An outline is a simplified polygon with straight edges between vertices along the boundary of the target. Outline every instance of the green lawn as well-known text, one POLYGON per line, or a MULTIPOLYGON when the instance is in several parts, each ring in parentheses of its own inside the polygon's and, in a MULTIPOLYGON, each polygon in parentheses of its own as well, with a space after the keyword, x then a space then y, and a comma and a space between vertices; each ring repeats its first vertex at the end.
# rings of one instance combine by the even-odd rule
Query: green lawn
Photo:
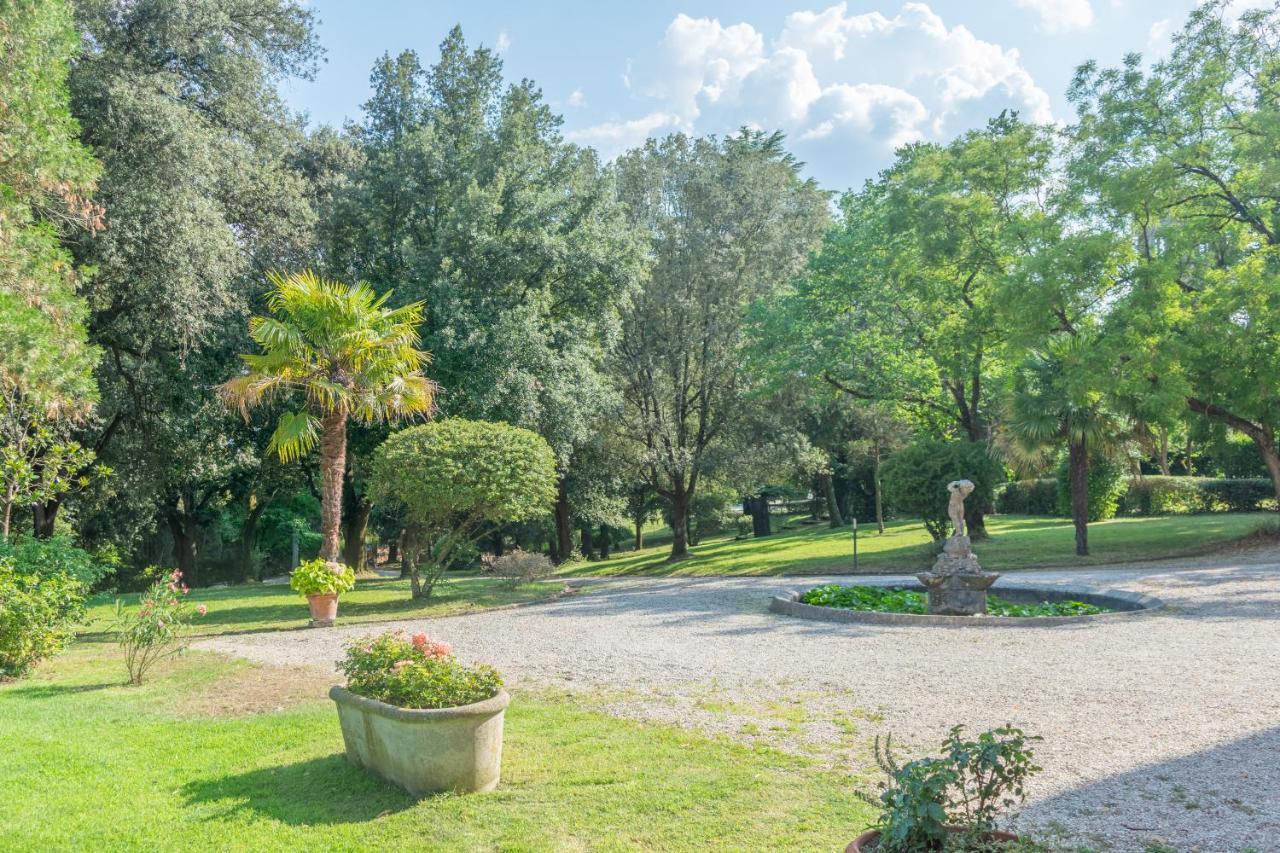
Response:
POLYGON ((48 663, 29 680, 0 687, 0 848, 30 850, 548 850, 839 849, 870 822, 870 811, 853 793, 855 780, 802 758, 712 739, 674 728, 623 721, 589 709, 589 702, 516 694, 507 714, 502 785, 491 794, 440 796, 417 801, 346 763, 335 713, 329 702, 311 700, 274 712, 221 717, 200 711, 207 695, 257 682, 252 666, 205 654, 191 654, 158 672, 158 678, 138 688, 122 686, 123 665, 104 645, 88 643, 48 663))
MULTIPOLYGON (((355 588, 340 598, 339 625, 424 617, 436 617, 546 598, 563 590, 563 583, 549 582, 512 587, 504 582, 485 577, 465 576, 442 578, 428 602, 412 599, 408 580, 364 579, 358 581, 355 588)), ((191 602, 207 604, 208 614, 193 621, 193 633, 199 635, 268 630, 286 630, 306 627, 309 617, 307 601, 286 585, 249 584, 231 587, 191 590, 191 602)), ((108 630, 114 617, 114 597, 98 595, 91 603, 84 628, 86 634, 97 634, 108 630)), ((137 593, 121 596, 127 604, 136 605, 137 593)))
MULTIPOLYGON (((1124 517, 1089 525, 1090 556, 1081 558, 1074 555, 1074 529, 1069 519, 1021 516, 989 517, 986 523, 992 538, 975 543, 974 550, 985 568, 1000 571, 1049 567, 1076 567, 1174 556, 1239 540, 1264 527, 1276 528, 1276 513, 1150 517, 1124 517)), ((579 562, 562 569, 565 575, 755 575, 843 573, 853 571, 851 528, 832 529, 824 524, 794 526, 763 539, 713 538, 691 549, 694 558, 674 564, 666 563, 670 545, 656 545, 637 552, 619 552, 607 561, 579 562)), ((928 536, 918 521, 890 522, 882 536, 872 525, 863 525, 859 532, 859 571, 868 573, 917 571, 926 568, 932 560, 928 536)))

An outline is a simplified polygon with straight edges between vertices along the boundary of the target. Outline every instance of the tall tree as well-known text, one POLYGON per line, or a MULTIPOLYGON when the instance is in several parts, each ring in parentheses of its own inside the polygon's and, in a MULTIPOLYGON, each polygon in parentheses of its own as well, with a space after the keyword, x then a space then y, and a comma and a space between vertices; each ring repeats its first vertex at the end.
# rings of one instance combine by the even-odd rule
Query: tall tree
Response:
POLYGON ((1111 221, 1129 237, 1137 255, 1131 288, 1114 304, 1109 322, 1127 344, 1118 389, 1163 413, 1162 422, 1172 422, 1175 405, 1228 426, 1254 441, 1280 498, 1280 376, 1274 368, 1280 348, 1280 295, 1273 284, 1280 269, 1280 196, 1275 191, 1275 176, 1280 168, 1280 77, 1276 76, 1280 13, 1275 7, 1248 11, 1236 17, 1230 3, 1214 0, 1196 7, 1167 57, 1146 70, 1139 55, 1128 56, 1120 68, 1102 69, 1091 63, 1080 67, 1070 93, 1079 113, 1077 132, 1082 151, 1074 177, 1096 194, 1111 221))
MULTIPOLYGON (((368 280, 380 289, 395 288, 401 298, 425 301, 428 312, 422 337, 434 357, 433 376, 441 385, 440 409, 448 415, 503 421, 535 430, 553 446, 565 481, 579 449, 594 440, 595 427, 614 395, 599 363, 617 324, 617 305, 639 277, 642 259, 640 244, 617 199, 612 180, 593 152, 564 142, 559 120, 530 81, 504 85, 500 58, 485 48, 470 49, 458 27, 443 42, 439 62, 426 69, 412 52, 383 57, 375 65, 364 121, 351 132, 364 161, 337 202, 328 265, 337 275, 368 280)), ((559 539, 567 551, 573 529, 569 484, 562 483, 556 518, 559 539)))
POLYGON ((271 275, 274 288, 268 300, 271 316, 256 316, 250 322, 250 335, 263 352, 242 357, 248 370, 219 387, 223 398, 247 417, 250 409, 273 397, 294 395, 302 397, 302 409, 282 415, 268 447, 287 462, 307 453, 318 444, 320 449, 322 521, 321 558, 336 563, 340 556, 342 497, 345 472, 348 421, 372 423, 427 415, 433 406, 434 385, 420 373, 429 356, 418 349, 421 306, 415 303, 394 309, 383 307, 391 293, 378 296, 365 284, 350 286, 321 279, 308 271, 287 276, 271 275))
POLYGON ((784 148, 782 135, 747 131, 723 140, 675 135, 625 155, 618 163, 621 196, 649 238, 652 269, 642 289, 624 310, 622 336, 613 358, 613 372, 625 400, 624 428, 643 451, 643 469, 649 485, 669 502, 673 525, 672 561, 688 557, 687 525, 692 498, 708 465, 708 454, 745 407, 741 367, 748 306, 777 292, 779 285, 799 272, 827 223, 826 198, 813 182, 800 178, 800 165, 784 148))

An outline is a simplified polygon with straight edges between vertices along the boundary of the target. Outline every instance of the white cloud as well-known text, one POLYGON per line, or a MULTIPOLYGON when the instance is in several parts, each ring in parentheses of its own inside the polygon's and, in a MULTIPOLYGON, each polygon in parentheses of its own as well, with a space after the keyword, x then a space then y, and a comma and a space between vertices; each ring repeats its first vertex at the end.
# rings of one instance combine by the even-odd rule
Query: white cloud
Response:
POLYGON ((570 95, 567 100, 567 104, 569 107, 578 108, 586 106, 587 101, 584 94, 581 89, 575 89, 570 95))
POLYGON ((501 30, 497 36, 495 44, 495 51, 500 54, 505 53, 509 48, 511 44, 511 40, 509 35, 506 30, 501 30))
POLYGON ((777 37, 769 40, 749 22, 725 24, 716 19, 677 15, 669 24, 654 54, 627 66, 626 78, 635 101, 650 102, 646 114, 637 119, 618 118, 568 134, 577 141, 596 145, 610 157, 654 134, 678 131, 725 133, 744 125, 786 131, 802 156, 824 161, 882 160, 885 151, 917 139, 943 139, 980 124, 1005 107, 1037 122, 1053 121, 1049 98, 1023 66, 1017 51, 980 39, 962 25, 949 26, 923 2, 907 2, 893 15, 877 11, 853 14, 843 2, 819 11, 797 11, 787 16, 777 37))
POLYGON ((1089 0, 1015 0, 1016 6, 1036 12, 1041 29, 1049 32, 1068 32, 1088 29, 1094 21, 1093 9, 1089 0))
POLYGON ((1154 22, 1149 29, 1145 50, 1148 56, 1156 56, 1166 53, 1170 45, 1170 38, 1172 30, 1172 21, 1166 18, 1154 22))

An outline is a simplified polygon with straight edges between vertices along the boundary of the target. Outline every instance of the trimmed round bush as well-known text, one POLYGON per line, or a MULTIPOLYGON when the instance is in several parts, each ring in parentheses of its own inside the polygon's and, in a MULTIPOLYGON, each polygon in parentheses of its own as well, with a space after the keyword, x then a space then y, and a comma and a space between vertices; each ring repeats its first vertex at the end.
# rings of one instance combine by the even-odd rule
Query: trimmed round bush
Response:
POLYGON ((992 505, 994 487, 1004 479, 1003 469, 991 458, 985 445, 978 443, 925 440, 912 444, 897 452, 883 463, 881 471, 885 496, 900 514, 920 517, 934 540, 943 540, 949 534, 947 510, 949 496, 946 490, 947 482, 960 479, 970 479, 976 487, 965 503, 970 511, 992 505))

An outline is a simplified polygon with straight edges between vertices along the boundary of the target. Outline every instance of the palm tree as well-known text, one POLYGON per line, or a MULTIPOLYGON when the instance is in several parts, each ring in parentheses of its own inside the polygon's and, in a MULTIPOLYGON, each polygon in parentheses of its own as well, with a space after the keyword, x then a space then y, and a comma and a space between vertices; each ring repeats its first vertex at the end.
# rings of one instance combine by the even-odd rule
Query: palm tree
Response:
POLYGON ((1097 383, 1097 374, 1086 364, 1091 348, 1088 339, 1072 335, 1051 340, 1045 351, 1033 353, 1014 372, 1007 426, 1018 448, 1030 456, 1066 441, 1072 514, 1075 528, 1076 554, 1088 555, 1088 474, 1090 449, 1104 450, 1110 445, 1119 428, 1119 418, 1105 406, 1104 396, 1097 383))
POLYGON ((248 419, 250 409, 271 398, 284 395, 301 395, 302 408, 282 415, 268 445, 285 462, 300 458, 319 444, 321 453, 322 559, 337 563, 340 551, 341 502, 346 463, 347 422, 351 419, 366 423, 395 420, 431 413, 436 386, 421 373, 430 356, 417 348, 420 339, 416 330, 423 317, 421 302, 394 309, 385 307, 390 292, 378 296, 366 283, 350 285, 321 278, 309 270, 285 276, 273 273, 268 276, 274 288, 267 297, 270 316, 254 316, 248 330, 262 353, 242 355, 247 371, 219 386, 221 398, 248 419))

